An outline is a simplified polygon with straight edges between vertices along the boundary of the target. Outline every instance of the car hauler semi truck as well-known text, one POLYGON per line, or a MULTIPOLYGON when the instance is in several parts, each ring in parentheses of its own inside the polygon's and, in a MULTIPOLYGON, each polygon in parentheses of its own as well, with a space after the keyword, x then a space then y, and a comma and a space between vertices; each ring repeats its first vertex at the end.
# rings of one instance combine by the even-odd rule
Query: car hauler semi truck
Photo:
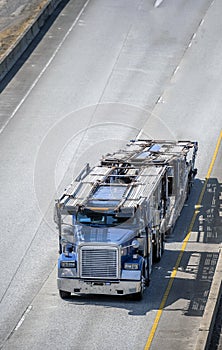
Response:
POLYGON ((125 149, 104 156, 96 166, 90 168, 88 163, 55 204, 55 221, 58 227, 59 235, 58 287, 61 298, 68 298, 72 293, 81 294, 131 295, 134 299, 141 299, 145 288, 149 283, 153 261, 159 261, 163 253, 165 236, 170 233, 182 209, 191 187, 196 172, 195 165, 195 159, 198 147, 197 142, 184 141, 144 140, 135 140, 128 143, 125 149))

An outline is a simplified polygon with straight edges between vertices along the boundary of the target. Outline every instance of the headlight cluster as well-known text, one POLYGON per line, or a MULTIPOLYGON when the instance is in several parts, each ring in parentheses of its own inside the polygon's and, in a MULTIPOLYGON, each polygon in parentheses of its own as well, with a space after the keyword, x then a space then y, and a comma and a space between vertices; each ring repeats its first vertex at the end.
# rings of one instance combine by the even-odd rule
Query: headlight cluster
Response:
POLYGON ((127 255, 127 248, 122 248, 121 251, 121 255, 123 256, 127 255))
POLYGON ((127 270, 138 270, 139 268, 139 264, 137 263, 125 263, 124 265, 124 269, 127 270))
POLYGON ((60 263, 60 267, 63 268, 76 268, 76 261, 61 261, 60 263))

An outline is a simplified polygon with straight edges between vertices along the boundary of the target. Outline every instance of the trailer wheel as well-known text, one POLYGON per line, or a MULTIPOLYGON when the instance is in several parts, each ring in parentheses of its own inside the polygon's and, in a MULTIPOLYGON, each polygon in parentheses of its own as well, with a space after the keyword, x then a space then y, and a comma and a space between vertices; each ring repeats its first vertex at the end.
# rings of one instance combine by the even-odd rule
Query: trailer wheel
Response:
POLYGON ((188 200, 191 190, 192 184, 189 178, 188 181, 186 189, 186 202, 188 200))
POLYGON ((197 173, 197 169, 193 169, 195 170, 191 170, 188 176, 187 192, 187 195, 186 200, 187 200, 190 194, 192 186, 193 186, 194 179, 197 173))
POLYGON ((162 255, 163 255, 165 248, 165 238, 163 232, 161 236, 162 236, 161 243, 162 241, 161 247, 162 251, 162 255))
POLYGON ((66 291, 60 290, 59 289, 59 294, 61 298, 62 299, 66 299, 70 298, 71 294, 71 293, 66 291))
POLYGON ((154 246, 154 260, 155 262, 159 262, 160 261, 164 251, 165 246, 163 234, 160 234, 159 239, 154 246))

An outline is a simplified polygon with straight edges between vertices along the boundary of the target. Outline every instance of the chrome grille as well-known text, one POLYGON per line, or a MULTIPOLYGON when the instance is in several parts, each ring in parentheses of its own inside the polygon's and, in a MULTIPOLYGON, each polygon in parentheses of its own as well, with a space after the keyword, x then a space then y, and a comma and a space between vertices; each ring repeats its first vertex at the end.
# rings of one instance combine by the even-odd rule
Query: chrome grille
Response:
POLYGON ((110 247, 84 246, 81 248, 80 273, 82 278, 118 278, 118 250, 114 247, 110 247))

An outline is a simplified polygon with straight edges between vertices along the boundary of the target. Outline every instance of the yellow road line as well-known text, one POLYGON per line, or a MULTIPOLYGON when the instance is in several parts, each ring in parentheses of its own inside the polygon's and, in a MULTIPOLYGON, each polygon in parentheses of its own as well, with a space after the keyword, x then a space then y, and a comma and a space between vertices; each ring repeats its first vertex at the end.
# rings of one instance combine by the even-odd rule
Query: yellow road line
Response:
POLYGON ((221 130, 217 143, 213 156, 208 172, 206 178, 208 180, 211 174, 216 158, 218 153, 222 138, 222 130, 221 130))
MULTIPOLYGON (((173 284, 173 282, 176 276, 177 272, 179 266, 185 250, 191 234, 196 218, 197 215, 199 211, 195 209, 191 222, 189 226, 188 232, 184 240, 178 257, 174 268, 172 272, 166 289, 159 308, 158 310, 149 335, 144 350, 149 350, 151 346, 154 336, 160 320, 161 316, 171 289, 173 284)), ((199 208, 201 205, 208 181, 211 175, 221 143, 222 139, 222 129, 218 138, 217 142, 211 162, 206 176, 204 185, 201 192, 197 203, 196 208, 199 208)))

